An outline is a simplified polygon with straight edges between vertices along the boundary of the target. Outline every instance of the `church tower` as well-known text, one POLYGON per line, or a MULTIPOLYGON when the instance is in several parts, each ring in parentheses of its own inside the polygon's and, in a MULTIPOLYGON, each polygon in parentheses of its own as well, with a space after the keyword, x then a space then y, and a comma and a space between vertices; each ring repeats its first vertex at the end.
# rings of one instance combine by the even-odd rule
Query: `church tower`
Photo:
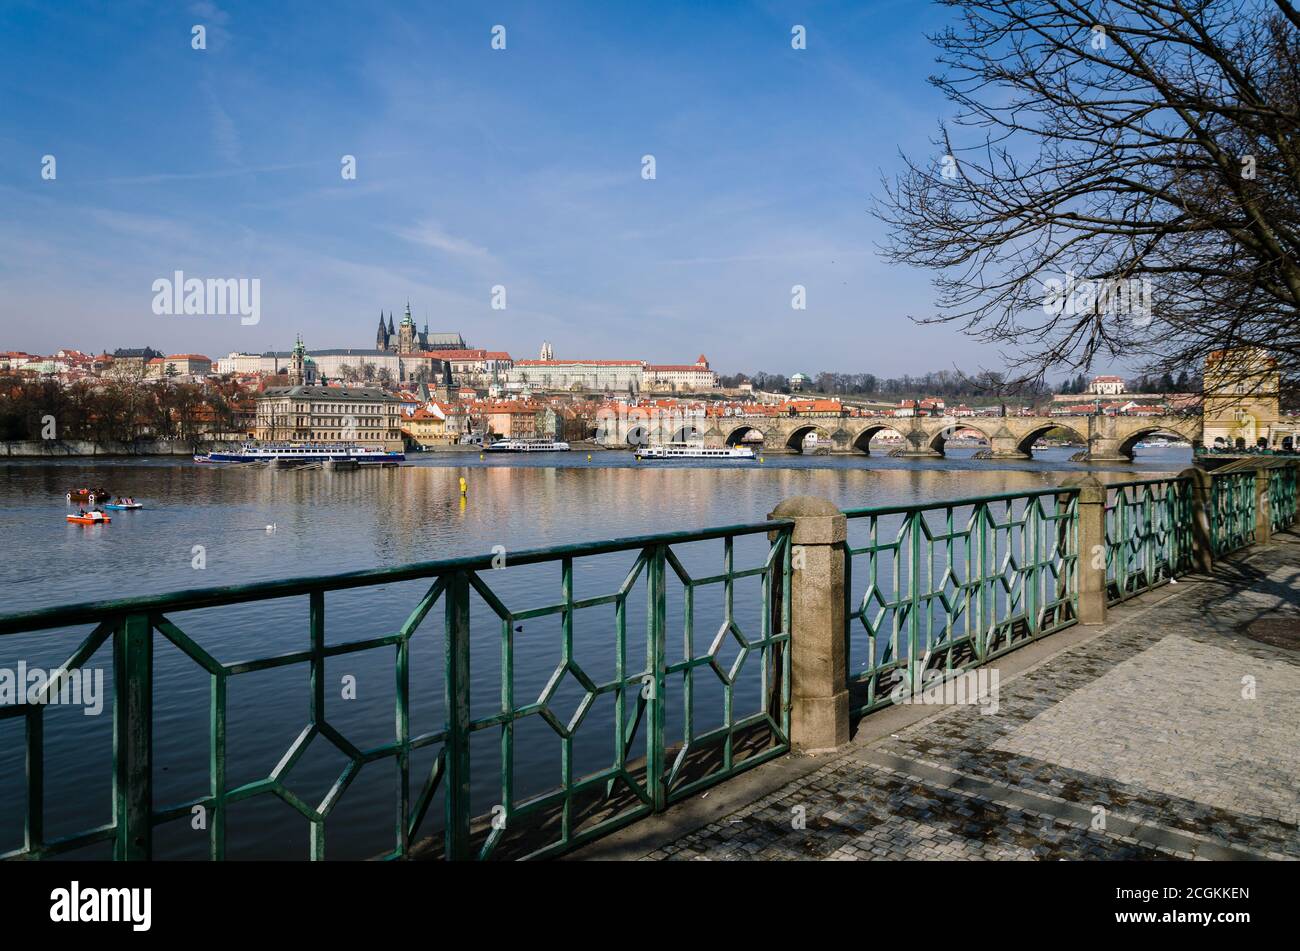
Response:
POLYGON ((302 386, 306 381, 306 349, 300 334, 298 334, 292 354, 289 377, 289 386, 302 386))
POLYGON ((386 331, 384 317, 381 310, 378 327, 375 348, 377 350, 388 350, 388 332, 386 331))
POLYGON ((417 351, 416 342, 416 329, 414 320, 411 313, 410 305, 408 300, 398 334, 398 352, 404 354, 417 351))

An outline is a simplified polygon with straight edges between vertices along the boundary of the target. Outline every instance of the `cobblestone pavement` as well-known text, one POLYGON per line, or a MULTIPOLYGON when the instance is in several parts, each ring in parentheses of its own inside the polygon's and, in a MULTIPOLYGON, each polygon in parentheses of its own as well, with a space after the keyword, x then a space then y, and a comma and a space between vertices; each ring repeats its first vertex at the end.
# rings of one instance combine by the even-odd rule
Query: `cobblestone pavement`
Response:
POLYGON ((951 707, 879 742, 842 751, 815 772, 649 855, 647 859, 1263 859, 1300 859, 1300 652, 1250 639, 1246 626, 1263 618, 1285 630, 1300 629, 1300 539, 1281 535, 1273 546, 1223 567, 1213 582, 1191 579, 1159 590, 1156 603, 1133 606, 1098 636, 1000 683, 999 711, 989 716, 975 706, 951 707))

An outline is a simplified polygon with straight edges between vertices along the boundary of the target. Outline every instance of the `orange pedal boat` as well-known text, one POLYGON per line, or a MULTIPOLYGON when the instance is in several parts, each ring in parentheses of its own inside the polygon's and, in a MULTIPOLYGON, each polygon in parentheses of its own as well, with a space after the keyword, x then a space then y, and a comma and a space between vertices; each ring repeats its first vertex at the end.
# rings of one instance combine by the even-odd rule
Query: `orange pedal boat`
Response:
POLYGON ((90 525, 111 522, 111 518, 106 514, 98 512, 92 512, 84 515, 74 514, 68 514, 66 517, 67 521, 82 524, 90 525))

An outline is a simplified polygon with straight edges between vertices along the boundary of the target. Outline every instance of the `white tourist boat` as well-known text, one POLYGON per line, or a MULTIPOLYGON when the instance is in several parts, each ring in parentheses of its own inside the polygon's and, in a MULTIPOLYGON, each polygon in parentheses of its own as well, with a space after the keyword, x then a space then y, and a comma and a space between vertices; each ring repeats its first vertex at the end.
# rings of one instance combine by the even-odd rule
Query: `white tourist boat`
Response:
POLYGON ((302 463, 349 462, 374 465, 393 464, 404 461, 405 453, 349 444, 302 443, 244 443, 238 451, 230 452, 215 451, 202 455, 194 455, 194 461, 201 463, 238 463, 288 461, 302 463))
POLYGON ((570 451, 570 446, 567 442, 554 440, 540 439, 505 439, 493 443, 486 447, 486 451, 497 452, 558 452, 570 451))
POLYGON ((1136 443, 1134 448, 1144 449, 1151 448, 1191 448, 1191 443, 1185 440, 1165 440, 1157 438, 1157 439, 1144 440, 1136 443))
POLYGON ((751 460, 757 457, 751 447, 739 446, 710 447, 699 443, 671 442, 662 444, 638 448, 633 455, 640 459, 714 459, 751 460))

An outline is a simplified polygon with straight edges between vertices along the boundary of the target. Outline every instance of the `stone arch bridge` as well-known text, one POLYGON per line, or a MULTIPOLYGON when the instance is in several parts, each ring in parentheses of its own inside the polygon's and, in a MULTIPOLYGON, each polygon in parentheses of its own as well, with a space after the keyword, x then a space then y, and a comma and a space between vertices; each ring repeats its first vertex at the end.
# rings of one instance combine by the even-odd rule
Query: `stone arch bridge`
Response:
POLYGON ((751 429, 762 433, 764 453, 802 452, 805 438, 815 432, 819 443, 835 453, 870 453, 870 439, 886 429, 899 433, 906 441, 901 456, 916 458, 942 457, 946 441, 958 430, 972 430, 983 435, 988 442, 992 459, 1030 459, 1034 442, 1050 430, 1061 429, 1086 446, 1085 460, 1096 462, 1132 462, 1134 445, 1148 435, 1167 432, 1198 444, 1203 435, 1200 416, 1118 416, 1090 415, 1062 417, 1033 416, 981 417, 813 417, 807 416, 715 417, 700 421, 688 432, 674 433, 673 438, 702 438, 706 445, 737 445, 751 429))

